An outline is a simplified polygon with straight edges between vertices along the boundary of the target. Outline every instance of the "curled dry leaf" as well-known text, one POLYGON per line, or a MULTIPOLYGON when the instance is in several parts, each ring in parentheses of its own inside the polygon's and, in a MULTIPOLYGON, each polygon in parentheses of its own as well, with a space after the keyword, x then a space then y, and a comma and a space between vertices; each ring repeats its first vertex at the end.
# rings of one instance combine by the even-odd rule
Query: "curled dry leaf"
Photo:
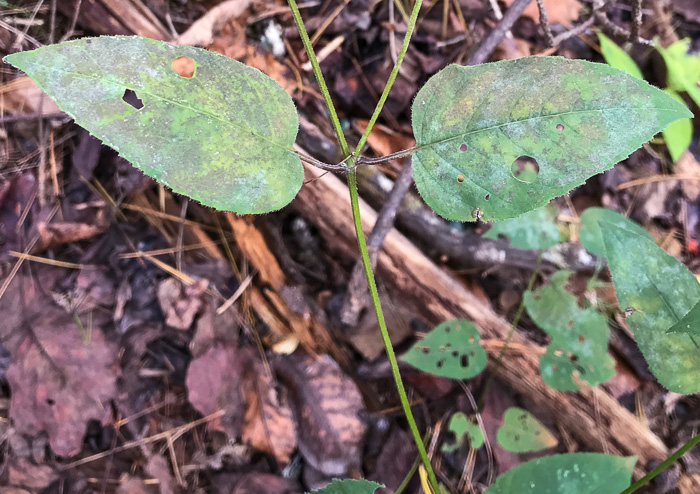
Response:
POLYGON ((118 372, 116 365, 118 350, 114 344, 106 340, 99 328, 99 322, 94 320, 89 343, 85 343, 81 329, 72 315, 50 310, 45 316, 31 323, 31 332, 19 344, 13 355, 13 362, 5 373, 12 392, 10 408, 10 416, 19 431, 30 435, 42 430, 47 431, 51 448, 58 456, 70 456, 80 451, 88 420, 93 419, 103 420, 109 416, 108 402, 116 395, 116 383, 118 372))
POLYGON ((262 362, 251 355, 250 362, 244 383, 246 408, 243 420, 242 439, 253 447, 272 455, 280 464, 287 464, 297 445, 296 438, 295 426, 292 416, 292 412, 283 396, 278 396, 273 381, 262 362))
POLYGON ((311 466, 328 476, 344 475, 350 467, 360 467, 365 433, 367 428, 358 415, 364 408, 362 398, 356 385, 329 356, 314 357, 298 352, 291 356, 278 358, 274 363, 274 368, 282 381, 290 390, 292 403, 298 423, 298 449, 311 466))
POLYGON ((189 286, 185 286, 179 281, 173 278, 168 278, 160 283, 158 290, 158 300, 162 311, 165 316, 165 321, 168 326, 184 331, 189 329, 193 322, 195 317, 200 311, 203 303, 201 297, 209 282, 205 279, 198 280, 194 285, 189 286))

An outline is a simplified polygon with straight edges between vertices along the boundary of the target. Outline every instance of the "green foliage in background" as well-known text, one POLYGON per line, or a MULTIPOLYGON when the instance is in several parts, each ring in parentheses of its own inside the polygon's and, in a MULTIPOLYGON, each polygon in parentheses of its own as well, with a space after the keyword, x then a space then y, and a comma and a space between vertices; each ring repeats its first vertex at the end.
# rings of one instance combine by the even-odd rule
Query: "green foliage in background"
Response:
POLYGON ((523 409, 516 407, 512 407, 507 409, 504 414, 502 426, 497 430, 497 441, 506 450, 519 453, 535 452, 554 447, 558 444, 557 439, 529 412, 523 409))

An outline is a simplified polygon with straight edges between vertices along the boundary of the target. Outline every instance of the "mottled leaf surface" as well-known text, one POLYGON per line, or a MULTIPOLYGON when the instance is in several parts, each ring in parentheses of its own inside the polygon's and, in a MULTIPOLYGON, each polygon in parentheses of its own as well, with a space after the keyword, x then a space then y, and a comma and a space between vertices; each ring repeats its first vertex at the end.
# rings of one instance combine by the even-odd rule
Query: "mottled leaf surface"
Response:
POLYGON ((591 176, 610 168, 676 119, 692 116, 687 108, 642 80, 606 65, 554 57, 529 57, 468 67, 452 65, 432 77, 418 93, 413 104, 413 128, 418 148, 414 154, 413 165, 416 184, 425 201, 440 215, 453 220, 472 221, 479 217, 485 220, 496 220, 514 217, 545 204, 555 197, 565 194, 591 176), (536 160, 539 172, 525 180, 516 165, 523 156, 536 160))
POLYGON ((454 434, 456 441, 452 444, 444 444, 442 448, 444 452, 451 452, 457 450, 461 444, 468 444, 470 448, 477 449, 481 447, 484 443, 484 435, 479 425, 470 421, 466 414, 462 412, 456 412, 450 419, 448 426, 448 430, 454 434))
POLYGON ((621 457, 596 453, 569 453, 534 459, 511 469, 497 478, 495 483, 486 490, 485 494, 617 494, 630 486, 632 473, 637 457, 621 457))
POLYGON ((612 210, 598 207, 589 207, 580 215, 579 234, 579 240, 584 248, 597 256, 605 257, 606 253, 600 228, 598 223, 602 220, 650 239, 652 239, 651 235, 643 228, 635 222, 612 210))
POLYGON ((503 448, 509 451, 520 453, 540 451, 546 449, 556 446, 558 443, 557 439, 531 414, 526 410, 516 407, 512 407, 507 409, 504 414, 503 425, 497 430, 497 441, 503 448))
POLYGON ((693 335, 665 332, 690 312, 700 298, 700 285, 694 275, 681 263, 656 245, 654 241, 601 220, 600 225, 607 253, 608 261, 620 307, 624 310, 629 307, 636 310, 625 319, 634 332, 634 337, 650 368, 661 384, 676 393, 691 394, 700 390, 700 340, 693 335))
POLYGON ((208 206, 240 213, 259 213, 277 210, 291 201, 302 186, 303 168, 297 155, 291 150, 298 128, 298 117, 293 102, 281 86, 261 72, 222 55, 193 47, 177 46, 141 37, 111 36, 76 40, 7 56, 5 60, 25 72, 67 113, 78 123, 154 179, 208 206), (170 65, 181 56, 194 60, 195 72, 191 78, 180 76, 170 65), (131 105, 123 99, 128 90, 133 91, 131 105))
POLYGON ((369 481, 363 479, 357 480, 348 479, 344 480, 334 479, 329 485, 321 489, 313 491, 311 494, 373 494, 375 490, 383 486, 377 483, 369 481))
POLYGON ((476 328, 471 322, 461 319, 457 319, 444 322, 432 330, 421 340, 416 343, 401 359, 422 371, 444 377, 459 379, 466 379, 474 377, 479 374, 485 369, 487 362, 487 354, 480 344, 480 334, 476 328))
POLYGON ((534 291, 527 291, 524 295, 524 303, 532 320, 552 337, 546 352, 540 360, 540 368, 543 380, 552 388, 562 391, 574 391, 580 388, 573 376, 594 385, 604 382, 614 376, 614 363, 607 350, 609 331, 606 318, 592 309, 583 309, 578 306, 575 296, 565 290, 571 271, 563 270, 555 273, 548 284, 541 287, 534 291))
POLYGON ((547 249, 559 243, 562 236, 555 221, 557 212, 555 207, 546 206, 526 213, 521 216, 496 222, 483 236, 490 239, 497 239, 501 234, 509 239, 511 246, 521 249, 547 249))

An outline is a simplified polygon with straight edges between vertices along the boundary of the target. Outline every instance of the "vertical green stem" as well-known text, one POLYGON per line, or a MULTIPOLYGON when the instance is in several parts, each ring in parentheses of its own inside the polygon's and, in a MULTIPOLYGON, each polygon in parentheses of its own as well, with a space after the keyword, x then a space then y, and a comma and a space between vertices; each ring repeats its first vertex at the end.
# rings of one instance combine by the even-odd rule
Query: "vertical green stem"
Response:
MULTIPOLYGON (((439 486, 410 407, 400 374, 396 358, 386 325, 371 264, 361 223, 356 171, 353 166, 348 168, 348 184, 355 229, 362 262, 369 288, 370 294, 383 341, 403 410, 410 427, 415 443, 429 479, 432 488, 436 494, 440 493, 439 486)), ((294 18, 322 95, 328 109, 332 124, 337 135, 344 157, 348 157, 350 152, 331 98, 297 6, 295 0, 288 0, 294 18)), ((399 55, 375 110, 356 149, 356 154, 361 151, 378 117, 399 72, 400 67, 410 42, 422 1, 416 0, 399 55)))
POLYGON ((350 150, 344 135, 343 130, 322 73, 299 10, 295 0, 287 0, 291 10, 300 35, 301 39, 310 62, 322 96, 326 105, 334 130, 335 131, 344 157, 350 156, 350 150))
POLYGON ((626 489, 620 494, 631 494, 646 484, 677 460, 684 454, 700 442, 700 433, 692 438, 683 446, 671 455, 667 459, 646 475, 626 489))

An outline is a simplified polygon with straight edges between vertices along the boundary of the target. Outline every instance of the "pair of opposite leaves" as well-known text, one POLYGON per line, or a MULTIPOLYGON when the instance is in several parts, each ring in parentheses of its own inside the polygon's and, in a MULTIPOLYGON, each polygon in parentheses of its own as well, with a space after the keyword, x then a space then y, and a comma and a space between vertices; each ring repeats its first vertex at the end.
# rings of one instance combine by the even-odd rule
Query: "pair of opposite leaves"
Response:
MULTIPOLYGON (((179 46, 140 37, 111 36, 76 40, 7 56, 5 60, 28 74, 74 120, 154 179, 208 206, 243 214, 271 212, 291 202, 303 183, 303 166, 293 147, 298 129, 298 116, 292 99, 275 81, 259 71, 224 56, 193 47, 179 46), (186 56, 197 65, 193 78, 182 77, 171 68, 172 61, 186 56), (144 105, 139 109, 123 101, 127 91, 133 91, 144 105)), ((649 84, 606 65, 554 57, 532 57, 468 67, 451 65, 432 77, 414 98, 411 118, 417 145, 412 158, 416 185, 426 202, 440 215, 453 220, 496 220, 514 217, 538 207, 582 184, 586 179, 613 166, 674 121, 692 115, 685 106, 649 84), (540 169, 526 181, 518 178, 511 167, 522 156, 533 158, 540 169)))

